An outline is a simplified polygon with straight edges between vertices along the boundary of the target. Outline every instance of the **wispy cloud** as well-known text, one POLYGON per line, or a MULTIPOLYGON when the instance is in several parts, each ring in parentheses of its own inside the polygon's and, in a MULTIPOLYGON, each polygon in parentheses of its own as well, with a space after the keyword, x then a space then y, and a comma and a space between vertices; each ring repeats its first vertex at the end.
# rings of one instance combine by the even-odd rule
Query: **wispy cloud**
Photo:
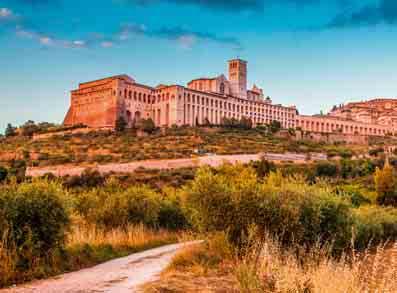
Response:
POLYGON ((200 43, 214 43, 231 47, 237 50, 242 50, 242 45, 237 38, 220 36, 213 33, 190 30, 182 27, 163 27, 159 29, 148 29, 144 24, 127 24, 121 25, 119 31, 113 34, 96 33, 92 33, 82 38, 76 39, 72 39, 59 36, 55 33, 49 33, 44 31, 38 30, 32 26, 27 25, 21 17, 17 18, 14 12, 7 8, 0 8, 0 18, 8 21, 14 25, 14 33, 21 38, 29 39, 35 41, 44 47, 67 48, 77 49, 98 47, 107 48, 118 46, 138 36, 143 37, 167 40, 174 42, 183 48, 190 49, 200 43))
POLYGON ((266 7, 276 4, 280 5, 291 4, 298 6, 296 7, 320 3, 326 1, 334 1, 340 3, 352 0, 124 0, 137 5, 152 5, 160 3, 169 3, 179 5, 185 5, 205 7, 206 8, 219 11, 219 10, 231 12, 237 12, 248 11, 260 13, 264 11, 266 7))
POLYGON ((48 34, 39 32, 31 29, 26 28, 21 25, 17 25, 15 31, 16 35, 22 38, 30 39, 36 41, 44 47, 49 47, 72 48, 85 48, 89 45, 87 41, 78 39, 74 40, 69 40, 55 37, 48 34))
POLYGON ((235 49, 242 50, 242 45, 239 40, 235 38, 227 37, 222 37, 211 33, 194 31, 182 28, 183 27, 164 27, 160 29, 154 30, 149 30, 146 26, 142 25, 132 24, 127 24, 122 26, 120 32, 116 34, 113 38, 114 42, 123 42, 128 40, 135 36, 143 36, 151 38, 164 39, 178 43, 181 47, 187 49, 191 49, 195 45, 200 42, 211 42, 233 47, 235 49))
POLYGON ((0 8, 0 21, 8 21, 16 19, 17 16, 15 14, 11 9, 7 8, 3 7, 5 8, 0 8))
POLYGON ((203 6, 211 9, 215 9, 230 10, 230 11, 237 10, 262 10, 263 8, 264 0, 129 0, 129 2, 140 5, 147 5, 154 4, 162 2, 166 2, 171 3, 183 5, 194 5, 203 6))
POLYGON ((381 24, 385 24, 392 25, 397 24, 397 0, 379 0, 379 2, 372 4, 368 4, 354 10, 342 13, 336 16, 326 27, 331 28, 356 27, 359 26, 369 26, 381 24))
POLYGON ((184 48, 190 48, 194 46, 198 42, 212 42, 225 45, 230 46, 236 49, 242 49, 242 45, 237 39, 229 37, 222 37, 212 33, 204 32, 192 31, 184 29, 180 27, 168 28, 165 27, 157 31, 149 32, 149 36, 167 39, 169 40, 176 41, 184 48))

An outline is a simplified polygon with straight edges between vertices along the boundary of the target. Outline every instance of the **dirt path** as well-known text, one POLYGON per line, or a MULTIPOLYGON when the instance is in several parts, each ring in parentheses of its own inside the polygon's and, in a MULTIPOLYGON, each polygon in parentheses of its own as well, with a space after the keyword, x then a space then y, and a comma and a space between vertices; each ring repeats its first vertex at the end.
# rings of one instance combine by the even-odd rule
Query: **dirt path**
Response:
POLYGON ((0 293, 28 293, 32 292, 43 293, 96 293, 103 292, 112 293, 137 292, 137 288, 143 284, 152 281, 156 279, 161 271, 163 271, 170 262, 173 256, 182 248, 199 242, 190 242, 186 243, 169 245, 135 254, 122 258, 117 259, 86 269, 75 272, 65 274, 46 280, 37 281, 12 288, 0 290, 0 293))
MULTIPOLYGON (((273 153, 261 153, 257 154, 223 155, 201 156, 203 157, 180 159, 156 160, 151 160, 137 161, 129 163, 114 163, 102 165, 94 165, 90 167, 97 170, 103 174, 111 172, 121 172, 130 173, 139 168, 154 169, 174 169, 186 167, 198 167, 208 165, 216 167, 227 162, 234 164, 239 163, 248 163, 251 161, 257 161, 264 157, 269 161, 282 162, 290 161, 297 163, 305 163, 308 156, 306 154, 290 153, 279 154, 273 153)), ((36 177, 51 173, 57 176, 74 175, 79 175, 88 167, 60 165, 59 166, 41 167, 28 167, 26 173, 27 176, 36 177)), ((318 153, 311 153, 311 160, 317 161, 320 160, 326 160, 327 158, 326 154, 318 153)))

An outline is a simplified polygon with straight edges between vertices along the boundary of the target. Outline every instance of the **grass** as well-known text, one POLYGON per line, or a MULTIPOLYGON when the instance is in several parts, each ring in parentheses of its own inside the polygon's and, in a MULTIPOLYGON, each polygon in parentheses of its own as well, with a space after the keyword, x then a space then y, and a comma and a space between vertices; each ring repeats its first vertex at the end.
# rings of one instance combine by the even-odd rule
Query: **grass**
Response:
POLYGON ((143 225, 130 225, 123 229, 104 230, 94 225, 79 224, 75 224, 70 232, 67 236, 67 241, 65 251, 59 251, 49 252, 47 257, 43 258, 39 258, 32 256, 28 256, 30 270, 24 270, 23 265, 16 257, 17 253, 11 244, 5 242, 5 234, 0 242, 0 287, 28 281, 34 279, 46 278, 54 275, 77 270, 95 265, 109 260, 152 248, 178 242, 181 236, 174 232, 170 232, 163 230, 155 230, 147 228, 143 225))
POLYGON ((219 155, 267 152, 283 153, 288 151, 301 153, 314 152, 327 152, 331 151, 335 154, 344 153, 350 149, 358 153, 366 153, 366 146, 330 145, 307 141, 297 141, 287 138, 281 138, 266 134, 257 129, 247 130, 190 128, 182 128, 180 129, 170 129, 164 134, 158 133, 145 137, 137 137, 134 132, 130 131, 120 134, 104 131, 93 131, 89 133, 80 133, 71 135, 57 136, 35 140, 20 136, 7 138, 0 141, 0 163, 9 165, 12 158, 25 160, 28 166, 45 166, 69 164, 90 166, 94 164, 119 163, 152 159, 175 159, 195 156, 195 150, 199 148, 219 155))
POLYGON ((311 251, 298 254, 296 250, 285 250, 274 240, 268 238, 264 241, 256 241, 251 244, 248 249, 239 254, 225 253, 229 249, 226 240, 218 237, 214 240, 210 238, 205 244, 187 248, 176 256, 171 264, 158 281, 145 285, 143 289, 145 293, 178 292, 242 292, 246 293, 265 292, 367 292, 397 292, 397 244, 386 246, 380 246, 376 249, 357 254, 353 252, 338 259, 331 257, 326 247, 315 247, 311 251), (214 246, 214 241, 219 243, 214 246))

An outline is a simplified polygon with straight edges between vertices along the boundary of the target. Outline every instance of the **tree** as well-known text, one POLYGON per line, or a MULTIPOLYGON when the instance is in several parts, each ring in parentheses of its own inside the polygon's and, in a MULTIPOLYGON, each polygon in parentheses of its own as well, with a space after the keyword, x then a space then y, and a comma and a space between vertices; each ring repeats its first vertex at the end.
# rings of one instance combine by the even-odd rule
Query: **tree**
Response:
POLYGON ((150 118, 146 119, 143 119, 141 123, 141 129, 145 132, 149 134, 152 134, 156 129, 156 127, 154 121, 150 118))
POLYGON ((203 126, 210 127, 211 125, 211 124, 208 118, 207 117, 204 119, 203 126))
POLYGON ((383 168, 384 169, 376 168, 374 177, 375 185, 377 193, 377 200, 379 204, 384 205, 392 205, 397 206, 397 195, 395 191, 396 185, 396 181, 393 173, 393 169, 390 165, 387 159, 383 168))
POLYGON ((33 136, 33 134, 39 131, 39 127, 36 125, 34 121, 30 120, 29 120, 21 127, 22 133, 23 136, 27 136, 29 137, 33 136))
POLYGON ((125 120, 121 115, 116 121, 115 125, 115 129, 117 132, 121 132, 125 131, 125 130, 127 126, 127 124, 125 120))
POLYGON ((8 173, 7 169, 1 166, 0 167, 0 183, 6 179, 8 174, 8 173))
POLYGON ((281 123, 278 121, 274 120, 269 124, 269 128, 271 132, 272 133, 276 133, 281 130, 281 123))
POLYGON ((241 128, 247 130, 252 129, 253 123, 251 119, 249 118, 245 118, 247 117, 243 116, 240 121, 239 123, 241 128))
POLYGON ((315 167, 315 173, 317 177, 334 177, 337 175, 338 171, 338 169, 336 165, 327 161, 322 161, 324 162, 318 162, 315 167))
POLYGON ((6 138, 7 137, 15 136, 16 134, 16 128, 12 126, 13 125, 9 123, 7 126, 6 130, 5 131, 6 138))

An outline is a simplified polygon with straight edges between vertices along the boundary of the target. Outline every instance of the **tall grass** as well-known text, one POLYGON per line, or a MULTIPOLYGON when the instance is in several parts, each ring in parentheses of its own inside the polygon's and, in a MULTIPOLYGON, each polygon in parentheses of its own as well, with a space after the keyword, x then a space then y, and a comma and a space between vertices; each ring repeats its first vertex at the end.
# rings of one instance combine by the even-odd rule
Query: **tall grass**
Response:
POLYGON ((106 230, 95 225, 83 224, 74 224, 71 230, 66 236, 66 245, 64 250, 54 251, 48 253, 47 257, 33 257, 29 259, 30 263, 28 267, 20 267, 17 251, 14 245, 6 240, 6 234, 0 240, 0 287, 22 282, 38 278, 43 278, 64 272, 77 270, 82 268, 91 266, 117 257, 121 257, 136 252, 167 244, 178 242, 178 236, 176 232, 169 232, 165 230, 156 230, 148 228, 141 224, 137 225, 130 225, 123 228, 115 228, 110 230, 106 230))
POLYGON ((87 244, 98 246, 101 245, 111 245, 115 247, 136 247, 148 245, 148 243, 166 241, 177 240, 176 235, 164 230, 154 230, 148 228, 142 224, 136 225, 129 225, 125 228, 121 229, 115 229, 107 230, 100 228, 95 225, 90 225, 78 226, 74 228, 67 238, 67 246, 72 247, 76 245, 87 244))
POLYGON ((338 259, 331 257, 326 249, 318 247, 300 257, 293 251, 287 251, 276 242, 269 239, 265 242, 259 243, 243 258, 237 262, 234 274, 241 292, 255 292, 259 290, 270 292, 397 292, 397 243, 390 247, 380 246, 374 250, 368 250, 363 253, 351 256, 345 255, 338 259))
POLYGON ((200 246, 190 247, 178 254, 160 280, 150 284, 145 284, 144 293, 167 292, 241 292, 245 293, 274 292, 303 292, 307 293, 318 292, 330 293, 371 292, 397 292, 397 243, 389 246, 380 246, 376 249, 368 250, 360 254, 352 252, 337 259, 330 254, 330 249, 326 247, 315 246, 309 251, 288 250, 277 241, 269 237, 264 240, 258 240, 249 244, 242 254, 236 253, 230 253, 230 245, 224 236, 224 243, 221 242, 222 238, 217 237, 200 246))

